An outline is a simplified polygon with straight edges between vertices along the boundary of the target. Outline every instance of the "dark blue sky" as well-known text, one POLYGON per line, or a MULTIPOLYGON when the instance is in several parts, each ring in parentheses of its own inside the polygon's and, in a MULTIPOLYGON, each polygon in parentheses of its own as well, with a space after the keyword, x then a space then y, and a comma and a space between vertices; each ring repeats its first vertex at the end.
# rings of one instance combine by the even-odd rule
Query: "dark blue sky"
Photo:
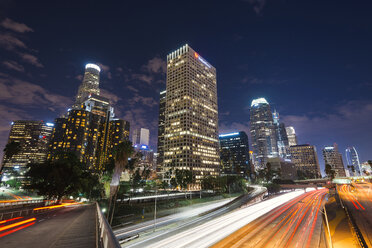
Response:
POLYGON ((155 148, 156 141, 158 104, 158 94, 165 86, 165 58, 168 53, 187 43, 217 68, 218 93, 220 117, 220 131, 249 130, 249 106, 253 98, 265 97, 280 114, 284 123, 295 126, 300 143, 316 144, 319 156, 322 147, 337 142, 343 155, 346 146, 356 146, 362 160, 372 159, 371 143, 372 137, 372 73, 371 66, 372 22, 370 1, 304 1, 286 0, 172 1, 29 1, 2 0, 0 6, 0 147, 4 146, 8 135, 10 122, 15 119, 40 119, 50 121, 67 110, 74 99, 86 62, 100 63, 103 70, 101 88, 114 102, 117 116, 131 121, 132 127, 145 127, 151 129, 151 144, 155 148))

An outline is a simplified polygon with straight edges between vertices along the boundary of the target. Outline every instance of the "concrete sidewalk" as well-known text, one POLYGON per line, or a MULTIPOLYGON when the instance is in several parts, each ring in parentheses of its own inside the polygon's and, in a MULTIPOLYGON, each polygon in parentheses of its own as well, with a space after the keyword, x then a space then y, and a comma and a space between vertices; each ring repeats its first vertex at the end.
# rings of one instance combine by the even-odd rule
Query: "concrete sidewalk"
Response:
POLYGON ((79 247, 96 247, 96 208, 94 204, 89 205, 82 205, 67 207, 48 213, 35 216, 37 219, 36 224, 16 232, 0 238, 0 247, 5 247, 9 248, 18 247, 36 247, 40 248, 53 247, 68 247, 72 248, 79 247))

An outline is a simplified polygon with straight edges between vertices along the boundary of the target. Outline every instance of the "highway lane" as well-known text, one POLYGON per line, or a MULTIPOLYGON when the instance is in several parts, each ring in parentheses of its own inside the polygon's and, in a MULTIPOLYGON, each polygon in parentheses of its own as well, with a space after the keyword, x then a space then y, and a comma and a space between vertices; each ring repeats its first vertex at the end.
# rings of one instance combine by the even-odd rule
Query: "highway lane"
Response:
POLYGON ((362 233, 363 236, 368 246, 372 248, 372 183, 353 183, 350 185, 342 185, 338 186, 338 191, 343 203, 347 206, 355 220, 357 225, 362 233))
POLYGON ((215 244, 213 247, 256 247, 254 248, 263 247, 273 248, 276 247, 296 247, 300 248, 319 247, 320 243, 322 223, 321 215, 318 210, 322 208, 323 200, 327 192, 326 188, 325 189, 309 192, 298 197, 276 208, 242 228, 228 237, 215 244))
POLYGON ((61 208, 57 208, 52 211, 28 217, 22 217, 12 221, 1 223, 0 221, 0 247, 14 248, 23 247, 36 247, 40 248, 55 247, 95 247, 96 243, 96 216, 95 205, 72 205, 61 208))
POLYGON ((234 232, 243 227, 257 218, 267 213, 286 202, 295 199, 300 196, 303 195, 304 191, 295 191, 293 192, 284 194, 255 204, 245 208, 236 210, 232 212, 226 213, 216 218, 206 219, 199 223, 195 226, 184 229, 176 229, 166 234, 167 235, 162 234, 156 235, 136 243, 126 245, 123 247, 144 247, 161 248, 170 247, 174 248, 179 247, 208 247, 234 232))
MULTIPOLYGON (((216 201, 209 203, 198 204, 197 206, 192 206, 192 208, 189 208, 183 212, 178 213, 163 217, 156 219, 156 228, 159 228, 177 222, 198 216, 198 215, 222 206, 236 198, 227 199, 216 201)), ((119 240, 128 237, 150 230, 155 230, 155 220, 145 221, 145 222, 130 226, 122 228, 114 229, 114 233, 119 240)))

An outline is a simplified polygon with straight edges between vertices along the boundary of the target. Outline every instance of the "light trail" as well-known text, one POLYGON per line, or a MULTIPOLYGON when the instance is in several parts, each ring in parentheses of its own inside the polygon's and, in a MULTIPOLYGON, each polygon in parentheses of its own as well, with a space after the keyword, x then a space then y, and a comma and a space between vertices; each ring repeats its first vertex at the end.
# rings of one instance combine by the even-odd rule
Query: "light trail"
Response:
POLYGON ((23 225, 23 224, 31 222, 36 220, 36 218, 32 218, 22 221, 11 224, 1 227, 0 228, 0 232, 1 232, 8 229, 18 226, 23 225))
MULTIPOLYGON (((170 237, 165 238, 157 242, 152 242, 151 247, 154 248, 163 248, 170 247, 174 248, 181 247, 185 247, 189 248, 196 247, 198 248, 203 247, 208 247, 219 241, 221 239, 238 230, 259 217, 268 213, 279 206, 279 209, 274 214, 279 211, 286 211, 282 208, 289 209, 281 205, 285 202, 290 201, 292 205, 303 195, 303 191, 296 191, 294 192, 288 193, 276 197, 256 204, 243 209, 240 209, 204 223, 200 225, 178 233, 170 237)), ((145 243, 159 237, 157 236, 151 238, 128 246, 129 247, 145 247, 145 243)))
POLYGON ((23 229, 30 226, 35 224, 37 222, 32 222, 30 223, 29 223, 25 225, 19 227, 6 232, 0 234, 0 237, 2 237, 10 234, 23 229))
POLYGON ((0 224, 1 224, 15 220, 23 218, 24 217, 17 217, 15 218, 9 219, 1 221, 0 220, 0 224))
POLYGON ((83 204, 79 202, 76 203, 63 203, 59 205, 55 205, 43 207, 36 208, 32 209, 35 211, 38 210, 47 209, 51 209, 63 207, 68 206, 80 204, 83 204))

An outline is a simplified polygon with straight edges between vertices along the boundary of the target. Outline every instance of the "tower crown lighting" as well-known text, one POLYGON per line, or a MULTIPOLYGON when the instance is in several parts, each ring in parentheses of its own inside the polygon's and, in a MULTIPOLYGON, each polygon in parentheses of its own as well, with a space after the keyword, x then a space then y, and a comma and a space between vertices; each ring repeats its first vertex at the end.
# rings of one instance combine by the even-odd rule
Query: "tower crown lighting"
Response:
POLYGON ((87 65, 86 63, 85 69, 92 68, 98 71, 99 73, 101 71, 100 67, 98 65, 90 63, 88 63, 87 65))
POLYGON ((259 105, 260 104, 268 104, 267 100, 264 98, 257 98, 259 99, 254 99, 251 104, 251 107, 254 107, 259 105))

